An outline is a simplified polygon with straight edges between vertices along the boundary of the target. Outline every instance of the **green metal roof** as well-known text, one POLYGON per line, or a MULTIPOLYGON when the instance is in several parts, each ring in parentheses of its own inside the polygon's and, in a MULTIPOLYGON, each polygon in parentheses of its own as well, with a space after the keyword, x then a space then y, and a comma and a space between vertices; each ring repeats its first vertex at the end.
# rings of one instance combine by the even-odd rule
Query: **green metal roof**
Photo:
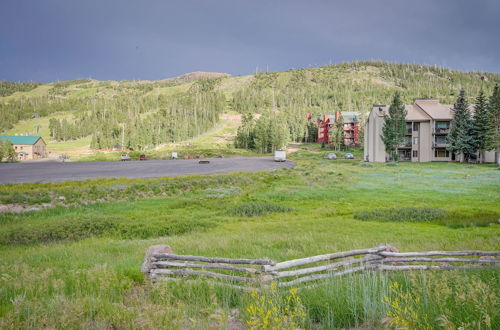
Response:
POLYGON ((0 139, 4 142, 7 140, 10 140, 12 144, 23 145, 32 145, 36 143, 41 137, 39 136, 25 136, 5 135, 0 135, 0 139))

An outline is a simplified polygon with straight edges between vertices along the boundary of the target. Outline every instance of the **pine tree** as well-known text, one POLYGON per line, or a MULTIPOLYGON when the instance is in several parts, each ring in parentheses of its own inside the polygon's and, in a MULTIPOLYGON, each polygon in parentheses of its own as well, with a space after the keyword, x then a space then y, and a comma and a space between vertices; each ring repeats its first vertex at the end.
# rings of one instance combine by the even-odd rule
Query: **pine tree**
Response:
POLYGON ((238 128, 237 135, 235 141, 235 147, 238 148, 251 149, 255 147, 254 140, 254 125, 255 127, 253 116, 250 112, 246 114, 242 115, 242 125, 238 128))
POLYGON ((494 144, 496 147, 496 151, 495 155, 497 164, 500 165, 500 87, 497 85, 495 85, 493 92, 489 100, 488 108, 492 118, 493 124, 494 144))
POLYGON ((255 149, 256 147, 257 152, 261 153, 265 153, 269 152, 270 148, 270 139, 269 132, 270 120, 267 113, 259 118, 256 123, 254 132, 255 149))
POLYGON ((332 133, 330 142, 333 146, 335 150, 341 150, 344 146, 345 137, 344 134, 344 123, 342 115, 339 112, 339 118, 335 121, 333 129, 333 135, 332 133))
POLYGON ((314 117, 310 119, 307 125, 307 131, 306 142, 312 143, 313 142, 317 142, 318 128, 317 122, 316 121, 314 117))
POLYGON ((16 153, 12 144, 10 140, 7 139, 4 144, 4 152, 6 157, 9 162, 13 162, 16 161, 17 157, 17 153, 16 153))
POLYGON ((495 147, 494 138, 494 126, 492 113, 487 103, 483 90, 481 90, 476 100, 472 125, 471 134, 473 142, 474 150, 479 153, 481 163, 484 163, 485 152, 491 150, 495 147))
POLYGON ((384 143, 386 151, 390 156, 392 160, 398 161, 398 155, 397 150, 399 145, 405 140, 406 128, 406 123, 405 119, 407 113, 398 91, 394 96, 391 104, 389 108, 388 114, 385 118, 381 137, 384 143))
POLYGON ((471 133, 472 131, 471 115, 470 114, 469 105, 466 100, 465 92, 462 88, 453 107, 454 117, 448 139, 450 145, 447 149, 450 151, 460 155, 460 162, 463 162, 468 155, 474 151, 474 140, 471 133))
POLYGON ((4 154, 4 144, 2 139, 0 139, 0 162, 2 161, 4 154))

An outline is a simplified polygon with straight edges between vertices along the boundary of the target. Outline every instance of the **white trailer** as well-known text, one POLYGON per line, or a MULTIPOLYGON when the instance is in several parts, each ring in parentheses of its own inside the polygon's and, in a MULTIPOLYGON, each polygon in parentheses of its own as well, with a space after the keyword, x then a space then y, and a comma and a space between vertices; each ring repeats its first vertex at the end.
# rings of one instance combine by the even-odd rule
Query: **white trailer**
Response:
POLYGON ((286 151, 284 150, 276 150, 274 154, 274 160, 277 162, 285 162, 286 160, 286 151))

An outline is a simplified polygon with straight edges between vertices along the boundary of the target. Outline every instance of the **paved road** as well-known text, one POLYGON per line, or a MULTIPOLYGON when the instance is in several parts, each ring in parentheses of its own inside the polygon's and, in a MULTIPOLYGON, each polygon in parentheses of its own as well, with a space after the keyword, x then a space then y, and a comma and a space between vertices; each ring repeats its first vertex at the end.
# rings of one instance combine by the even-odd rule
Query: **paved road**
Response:
POLYGON ((293 167, 296 164, 290 161, 282 162, 274 162, 272 157, 236 157, 234 158, 226 158, 204 159, 209 160, 210 164, 198 164, 199 160, 194 159, 184 160, 157 160, 114 162, 70 162, 62 163, 58 161, 40 162, 6 163, 0 164, 0 184, 73 181, 97 178, 115 178, 119 177, 134 178, 145 178, 194 174, 205 174, 225 173, 241 171, 249 172, 293 167))

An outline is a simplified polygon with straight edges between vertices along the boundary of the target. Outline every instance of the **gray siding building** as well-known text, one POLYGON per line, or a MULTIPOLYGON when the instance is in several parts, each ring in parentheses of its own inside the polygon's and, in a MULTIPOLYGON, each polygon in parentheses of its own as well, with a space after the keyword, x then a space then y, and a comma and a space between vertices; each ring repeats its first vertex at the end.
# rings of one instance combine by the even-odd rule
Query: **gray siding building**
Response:
MULTIPOLYGON (((404 105, 407 112, 406 121, 406 140, 402 143, 398 149, 398 154, 401 161, 423 162, 436 161, 450 161, 455 160, 456 155, 447 150, 448 145, 448 136, 453 120, 453 116, 452 105, 442 104, 436 99, 416 99, 414 103, 410 105, 404 105)), ((381 137, 382 133, 382 129, 389 107, 388 105, 374 105, 369 115, 365 125, 364 148, 364 159, 371 162, 384 162, 389 160, 389 155, 386 153, 384 144, 381 137)), ((495 152, 486 152, 485 158, 485 162, 495 162, 495 152)))

